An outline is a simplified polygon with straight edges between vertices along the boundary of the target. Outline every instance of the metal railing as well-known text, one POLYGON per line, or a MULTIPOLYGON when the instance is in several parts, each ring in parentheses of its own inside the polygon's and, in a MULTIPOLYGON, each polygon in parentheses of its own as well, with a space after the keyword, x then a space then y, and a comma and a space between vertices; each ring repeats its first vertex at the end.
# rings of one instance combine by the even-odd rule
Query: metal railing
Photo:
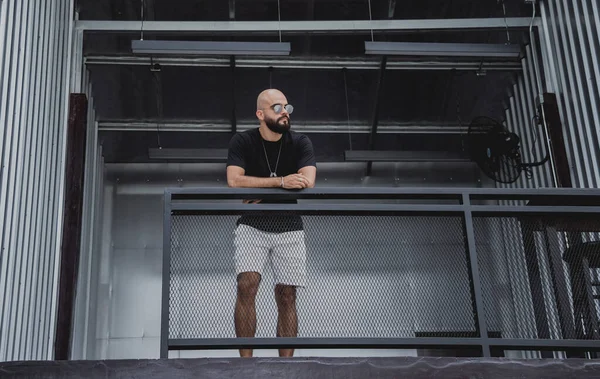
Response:
MULTIPOLYGON (((595 189, 537 189, 367 188, 319 188, 296 191, 256 189, 202 188, 198 189, 168 189, 165 193, 163 282, 161 336, 161 357, 168 357, 168 350, 256 348, 359 348, 472 349, 480 356, 501 356, 505 350, 563 351, 573 355, 600 350, 598 338, 599 258, 595 256, 595 241, 600 240, 600 191, 595 189), (302 215, 308 248, 308 276, 316 281, 298 296, 300 332, 296 338, 273 337, 269 331, 258 331, 256 338, 236 338, 233 326, 233 309, 236 285, 233 267, 233 233, 237 217, 244 214, 276 215, 281 213, 302 215), (272 203, 243 204, 241 200, 258 198, 272 203)), ((257 304, 259 323, 268 324, 275 306, 267 302, 272 295, 259 293, 265 300, 257 304)))

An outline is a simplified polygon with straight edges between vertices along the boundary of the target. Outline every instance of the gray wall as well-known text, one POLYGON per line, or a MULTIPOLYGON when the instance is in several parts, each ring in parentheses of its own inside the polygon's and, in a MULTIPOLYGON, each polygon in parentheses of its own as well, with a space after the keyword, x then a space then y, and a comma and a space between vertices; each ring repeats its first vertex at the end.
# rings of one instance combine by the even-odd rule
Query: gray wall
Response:
POLYGON ((542 26, 540 36, 546 89, 557 94, 567 150, 570 160, 573 187, 598 188, 600 184, 600 63, 598 59, 600 52, 600 35, 598 29, 600 22, 600 6, 597 0, 557 0, 539 2, 542 26))
POLYGON ((73 0, 5 0, 0 2, 0 161, 1 165, 0 180, 0 360, 52 359, 55 333, 59 255, 62 224, 66 135, 72 44, 73 0))

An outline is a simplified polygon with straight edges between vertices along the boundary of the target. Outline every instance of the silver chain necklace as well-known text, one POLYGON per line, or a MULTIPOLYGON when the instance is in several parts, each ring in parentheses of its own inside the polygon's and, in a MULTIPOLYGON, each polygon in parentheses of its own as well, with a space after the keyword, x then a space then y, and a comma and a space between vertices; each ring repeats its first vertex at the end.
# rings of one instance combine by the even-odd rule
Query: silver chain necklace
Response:
POLYGON ((282 147, 282 143, 283 135, 280 140, 280 143, 279 150, 276 163, 275 168, 274 170, 271 170, 271 168, 268 156, 266 150, 264 142, 265 141, 261 138, 263 149, 270 174, 270 177, 277 177, 277 173, 276 173, 279 161, 281 151, 282 147))

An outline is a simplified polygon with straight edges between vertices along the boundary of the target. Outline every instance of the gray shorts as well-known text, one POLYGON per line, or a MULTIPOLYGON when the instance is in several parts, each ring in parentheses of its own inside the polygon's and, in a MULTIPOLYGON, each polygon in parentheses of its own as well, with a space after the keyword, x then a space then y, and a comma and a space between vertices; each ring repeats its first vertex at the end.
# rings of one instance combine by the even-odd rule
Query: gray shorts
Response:
POLYGON ((236 275, 245 272, 256 272, 262 275, 265 262, 270 260, 276 284, 281 284, 302 287, 306 286, 306 250, 304 232, 302 230, 280 233, 270 233, 242 224, 236 228, 234 235, 236 275))

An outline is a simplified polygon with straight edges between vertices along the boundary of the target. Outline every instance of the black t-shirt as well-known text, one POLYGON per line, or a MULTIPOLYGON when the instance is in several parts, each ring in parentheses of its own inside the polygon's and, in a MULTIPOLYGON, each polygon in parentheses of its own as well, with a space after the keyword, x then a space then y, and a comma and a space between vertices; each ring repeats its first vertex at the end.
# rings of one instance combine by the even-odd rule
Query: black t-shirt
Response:
MULTIPOLYGON (((280 141, 272 142, 262 139, 258 127, 247 131, 235 134, 230 141, 227 164, 244 168, 246 176, 263 177, 269 177, 271 172, 275 172, 277 177, 285 176, 296 173, 302 168, 308 166, 316 166, 316 162, 312 144, 309 138, 305 135, 291 131, 285 132, 280 141)), ((237 223, 247 225, 268 232, 278 233, 299 230, 303 228, 300 216, 281 214, 265 216, 257 214, 248 214, 241 217, 237 223)), ((263 203, 268 202, 263 199, 263 203)), ((276 201, 280 203, 284 201, 276 201)))

